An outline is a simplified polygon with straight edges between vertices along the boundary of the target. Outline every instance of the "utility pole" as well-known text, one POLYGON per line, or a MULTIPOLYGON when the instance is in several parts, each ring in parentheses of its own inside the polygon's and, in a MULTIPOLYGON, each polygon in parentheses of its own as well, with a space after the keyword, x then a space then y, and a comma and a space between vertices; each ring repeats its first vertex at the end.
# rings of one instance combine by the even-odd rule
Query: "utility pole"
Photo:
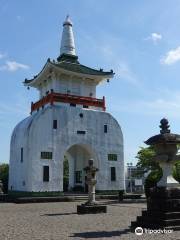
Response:
POLYGON ((132 194, 132 170, 131 172, 132 168, 132 164, 133 166, 132 162, 128 163, 127 164, 129 173, 130 185, 130 191, 132 194))

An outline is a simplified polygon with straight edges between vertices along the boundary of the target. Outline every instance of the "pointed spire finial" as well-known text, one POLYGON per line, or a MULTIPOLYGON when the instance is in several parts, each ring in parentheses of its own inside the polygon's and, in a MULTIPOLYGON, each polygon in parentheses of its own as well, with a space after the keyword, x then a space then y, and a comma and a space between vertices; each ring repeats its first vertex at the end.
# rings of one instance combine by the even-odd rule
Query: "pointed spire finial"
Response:
POLYGON ((63 24, 64 27, 64 25, 68 25, 72 26, 73 25, 71 20, 69 14, 67 14, 66 18, 63 24))
POLYGON ((75 50, 75 46, 73 33, 72 26, 72 21, 70 19, 69 15, 67 15, 65 21, 63 23, 63 30, 61 42, 60 53, 60 57, 63 54, 73 55, 76 56, 75 50))

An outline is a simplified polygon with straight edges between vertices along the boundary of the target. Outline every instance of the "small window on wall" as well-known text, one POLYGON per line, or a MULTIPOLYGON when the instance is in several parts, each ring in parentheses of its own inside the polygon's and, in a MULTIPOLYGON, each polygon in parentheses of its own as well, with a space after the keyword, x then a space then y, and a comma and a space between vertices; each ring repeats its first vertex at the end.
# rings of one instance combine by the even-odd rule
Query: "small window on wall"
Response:
POLYGON ((117 154, 108 154, 108 160, 111 161, 117 161, 117 154))
POLYGON ((57 129, 57 120, 53 120, 53 129, 57 129))
POLYGON ((76 171, 75 174, 75 179, 76 183, 82 183, 82 171, 76 171))
POLYGON ((72 103, 70 103, 71 108, 72 107, 76 107, 76 104, 72 103))
POLYGON ((77 131, 77 134, 86 134, 86 131, 77 131))
POLYGON ((115 167, 111 167, 111 181, 116 181, 116 168, 115 167))
POLYGON ((21 162, 23 162, 23 148, 21 148, 21 162))
POLYGON ((107 124, 105 124, 104 127, 104 133, 107 133, 108 128, 107 130, 107 124))
POLYGON ((43 166, 43 181, 45 182, 49 182, 49 166, 43 166))
POLYGON ((41 152, 41 159, 52 159, 52 152, 41 152))
POLYGON ((83 108, 89 108, 89 106, 85 105, 83 105, 83 108))

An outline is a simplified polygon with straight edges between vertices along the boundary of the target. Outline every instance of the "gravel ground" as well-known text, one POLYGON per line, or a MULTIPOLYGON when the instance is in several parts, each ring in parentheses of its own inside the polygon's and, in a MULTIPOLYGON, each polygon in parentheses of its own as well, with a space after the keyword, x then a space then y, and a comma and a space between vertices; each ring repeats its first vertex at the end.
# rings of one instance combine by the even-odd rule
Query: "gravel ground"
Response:
POLYGON ((44 203, 24 204, 0 203, 0 240, 56 240, 73 239, 71 240, 88 239, 94 240, 103 239, 107 240, 110 239, 120 239, 124 240, 135 239, 155 239, 159 240, 163 239, 172 240, 170 239, 180 240, 180 231, 169 234, 144 234, 141 236, 137 236, 129 230, 130 223, 135 220, 137 215, 141 215, 141 210, 147 205, 140 203, 133 204, 117 203, 108 202, 108 212, 105 214, 100 214, 76 215, 76 206, 81 202, 62 202, 60 203, 44 203))

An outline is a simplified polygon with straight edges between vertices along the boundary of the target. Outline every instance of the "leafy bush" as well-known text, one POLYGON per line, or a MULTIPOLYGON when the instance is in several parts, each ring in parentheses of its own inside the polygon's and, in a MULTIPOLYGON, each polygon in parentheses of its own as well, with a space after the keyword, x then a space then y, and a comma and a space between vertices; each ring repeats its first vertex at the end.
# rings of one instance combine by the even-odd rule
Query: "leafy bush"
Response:
POLYGON ((119 194, 118 198, 119 196, 119 201, 122 201, 124 196, 124 190, 119 190, 119 194))
POLYGON ((173 169, 173 177, 174 177, 176 181, 180 182, 180 162, 176 162, 173 169))
POLYGON ((8 184, 9 170, 9 165, 4 163, 2 164, 0 164, 0 180, 2 181, 3 185, 3 192, 6 193, 8 192, 8 184))
POLYGON ((144 187, 145 189, 145 193, 146 197, 149 197, 150 192, 150 188, 152 188, 156 186, 157 182, 161 179, 162 175, 162 170, 160 167, 156 169, 151 172, 147 177, 145 181, 144 187))

